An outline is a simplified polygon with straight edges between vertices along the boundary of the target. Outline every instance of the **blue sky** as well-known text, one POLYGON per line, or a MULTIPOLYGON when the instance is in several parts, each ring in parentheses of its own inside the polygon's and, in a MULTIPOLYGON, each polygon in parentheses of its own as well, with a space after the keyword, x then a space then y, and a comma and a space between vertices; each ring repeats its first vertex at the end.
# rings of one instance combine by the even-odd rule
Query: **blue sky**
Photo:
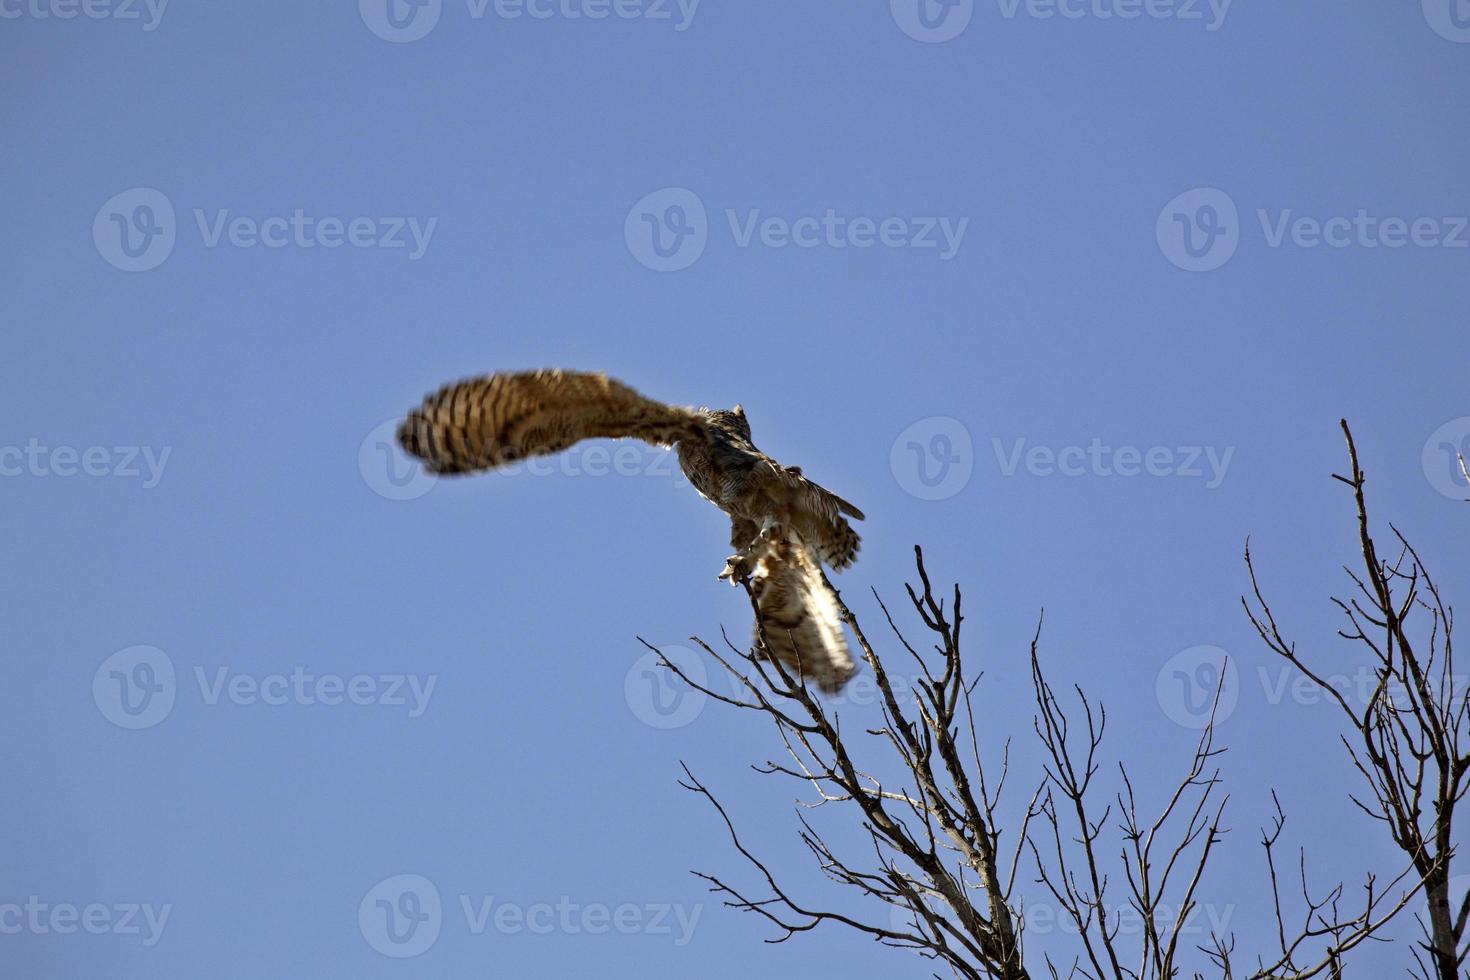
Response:
MULTIPOLYGON (((667 647, 749 630, 745 599, 714 580, 728 550, 724 520, 655 452, 602 444, 528 473, 428 484, 382 447, 382 427, 443 381, 484 371, 552 365, 604 370, 670 402, 745 406, 760 446, 855 501, 867 514, 861 560, 838 584, 888 649, 870 588, 897 602, 918 542, 938 579, 965 584, 987 750, 1012 733, 1017 797, 1036 771, 1024 649, 1044 606, 1043 655, 1055 681, 1081 684, 1110 706, 1112 756, 1133 760, 1144 795, 1157 801, 1193 747, 1191 682, 1229 653, 1234 707, 1221 725, 1232 831, 1206 885, 1248 951, 1266 936, 1257 832, 1276 787, 1319 879, 1396 871, 1396 856, 1345 800, 1353 784, 1328 708, 1291 688, 1238 609, 1247 534, 1285 626, 1332 672, 1353 676, 1328 599, 1355 553, 1338 418, 1354 423, 1376 513, 1415 539, 1452 599, 1466 594, 1470 516, 1444 446, 1470 446, 1470 232, 1470 10, 1433 0, 1336 8, 1266 3, 978 2, 948 10, 909 3, 466 3, 244 3, 0 0, 7 357, 0 360, 6 683, 0 689, 3 782, 0 962, 24 977, 347 977, 927 975, 922 962, 833 929, 771 947, 759 921, 719 907, 688 869, 745 875, 714 814, 674 782, 686 760, 806 898, 832 894, 796 845, 791 787, 748 771, 780 748, 765 725, 652 685, 637 635, 667 647), (431 925, 388 937, 380 900, 431 925)), ((1391 975, 1408 963, 1402 943, 1369 951, 1364 975, 1391 975)), ((841 710, 872 720, 860 694, 841 710)))

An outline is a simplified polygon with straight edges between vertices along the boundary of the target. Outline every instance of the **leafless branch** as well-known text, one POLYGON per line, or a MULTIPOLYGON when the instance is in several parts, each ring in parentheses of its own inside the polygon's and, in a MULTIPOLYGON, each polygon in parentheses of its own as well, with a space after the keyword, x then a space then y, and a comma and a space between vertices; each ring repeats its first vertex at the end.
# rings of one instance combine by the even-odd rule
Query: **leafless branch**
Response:
POLYGON ((973 695, 979 680, 962 654, 963 596, 958 587, 939 593, 916 547, 916 582, 905 587, 909 606, 928 642, 913 644, 880 596, 873 594, 903 659, 918 671, 908 682, 891 673, 837 590, 831 591, 876 683, 879 719, 865 728, 843 727, 841 705, 812 694, 796 671, 766 654, 764 634, 751 649, 699 647, 737 680, 730 691, 694 681, 672 661, 663 661, 681 680, 717 701, 771 721, 784 757, 754 766, 758 773, 797 780, 813 795, 798 808, 798 838, 823 876, 887 912, 880 919, 835 911, 787 883, 791 875, 745 844, 722 802, 686 768, 683 785, 713 806, 737 851, 756 872, 756 888, 698 871, 728 906, 755 914, 775 928, 775 944, 825 924, 839 924, 889 946, 912 950, 957 978, 1171 980, 1207 969, 1224 980, 1341 980, 1345 962, 1426 890, 1430 909, 1419 963, 1424 980, 1454 980, 1465 958, 1470 899, 1450 909, 1447 894, 1453 812, 1470 782, 1470 700, 1453 675, 1452 614, 1418 555, 1396 528, 1399 557, 1382 563, 1370 533, 1356 449, 1345 426, 1353 475, 1337 478, 1353 489, 1364 561, 1350 597, 1334 600, 1348 622, 1341 635, 1368 648, 1378 665, 1372 697, 1359 706, 1296 652, 1266 601, 1248 548, 1246 554, 1252 597, 1241 601, 1268 648, 1330 693, 1351 734, 1342 740, 1368 789, 1350 802, 1385 827, 1405 856, 1404 867, 1385 883, 1365 870, 1358 888, 1314 882, 1303 851, 1283 857, 1286 811, 1273 792, 1274 815, 1260 836, 1273 935, 1250 938, 1250 960, 1218 922, 1197 942, 1194 922, 1202 911, 1233 907, 1208 898, 1209 865, 1227 844, 1225 793, 1213 709, 1177 777, 1151 805, 1144 800, 1158 781, 1136 783, 1132 765, 1106 757, 1107 709, 1075 684, 1060 697, 1042 668, 1040 620, 1030 642, 1029 659, 1040 770, 1028 782, 1024 809, 1003 806, 1011 776, 1011 741, 989 744, 978 731, 973 695), (863 836, 859 853, 842 853, 820 834, 814 810, 852 815, 863 836), (1041 943, 1026 936, 1028 898, 1053 907, 1069 928, 1041 943))
MULTIPOLYGON (((1369 652, 1377 684, 1364 703, 1354 704, 1297 654, 1296 645, 1285 638, 1262 591, 1249 547, 1244 554, 1254 600, 1241 598, 1249 618, 1267 647, 1330 694, 1347 724, 1342 743, 1367 788, 1366 797, 1353 796, 1357 809, 1383 824, 1409 864, 1402 876, 1428 895, 1428 914, 1414 972, 1425 980, 1455 980, 1470 951, 1470 895, 1453 909, 1449 892, 1456 808, 1470 787, 1470 687, 1455 673, 1452 640, 1453 614, 1416 550, 1396 527, 1389 526, 1398 550, 1393 560, 1382 559, 1371 531, 1365 492, 1366 480, 1349 426, 1342 421, 1351 473, 1333 477, 1352 489, 1361 558, 1361 570, 1346 569, 1355 590, 1347 596, 1332 599, 1347 621, 1339 635, 1369 652)), ((1295 950, 1283 944, 1279 969, 1291 969, 1295 950)), ((1371 877, 1366 887, 1371 911, 1375 895, 1371 877)), ((1308 901, 1312 919, 1321 907, 1308 901)))

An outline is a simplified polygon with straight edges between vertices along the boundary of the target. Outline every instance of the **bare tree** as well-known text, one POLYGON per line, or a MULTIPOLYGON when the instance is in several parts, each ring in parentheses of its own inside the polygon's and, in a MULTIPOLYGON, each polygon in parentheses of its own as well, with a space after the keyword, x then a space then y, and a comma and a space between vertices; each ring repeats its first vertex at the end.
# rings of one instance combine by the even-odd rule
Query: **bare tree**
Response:
MULTIPOLYGON (((1425 881, 1444 892, 1449 853, 1448 810, 1464 791, 1457 741, 1444 743, 1445 772, 1458 773, 1434 799, 1447 825, 1410 839, 1395 816, 1387 819, 1407 856, 1406 866, 1384 885, 1367 871, 1351 895, 1342 882, 1314 891, 1303 855, 1297 855, 1288 892, 1279 849, 1286 821, 1281 805, 1260 838, 1275 929, 1267 948, 1239 953, 1235 936, 1213 928, 1202 942, 1187 927, 1204 903, 1205 870, 1222 846, 1226 805, 1212 712, 1171 792, 1152 809, 1139 800, 1128 766, 1102 759, 1108 713, 1077 685, 1062 699, 1046 678, 1039 652, 1040 622, 1029 646, 1035 731, 1043 762, 1020 806, 1009 803, 1010 744, 981 744, 971 701, 975 687, 962 652, 962 593, 956 585, 947 597, 937 593, 916 547, 917 584, 906 586, 907 598, 930 643, 912 645, 879 595, 873 593, 896 642, 895 653, 918 670, 909 682, 895 677, 837 591, 832 590, 873 676, 882 721, 878 727, 845 731, 839 706, 809 692, 796 672, 765 654, 763 636, 752 649, 694 641, 726 670, 734 686, 727 690, 694 679, 661 654, 662 664, 711 699, 763 717, 773 725, 785 756, 753 767, 763 774, 799 780, 814 794, 798 813, 799 839, 825 878, 855 892, 866 913, 835 911, 830 899, 810 898, 745 842, 720 799, 686 767, 684 786, 710 802, 758 882, 750 888, 711 873, 697 872, 729 906, 758 915, 775 929, 775 944, 831 923, 892 946, 916 952, 950 975, 964 978, 1158 980, 1185 976, 1285 980, 1343 976, 1344 962, 1413 901, 1425 881), (865 843, 859 854, 838 853, 803 810, 834 807, 858 823, 865 843), (1027 892, 1051 905, 1074 934, 1027 942, 1027 892)), ((1404 712, 1378 708, 1359 766, 1384 801, 1402 800, 1403 813, 1419 817, 1422 794, 1403 793, 1404 777, 1436 771, 1435 742, 1464 724, 1464 704, 1451 717, 1436 700, 1422 698, 1404 712)), ((1430 592, 1440 669, 1448 670, 1448 615, 1413 556, 1409 593, 1430 592)), ((1281 640, 1258 592, 1262 619, 1251 616, 1269 642, 1281 640)), ((1395 637, 1391 665, 1416 677, 1395 637)), ((1467 911, 1462 907, 1444 935, 1462 935, 1467 911)), ((1397 620, 1401 623, 1403 604, 1385 601, 1397 620)), ((1354 471, 1361 513, 1361 478, 1354 453, 1354 471)), ((1366 622, 1362 609, 1348 604, 1349 615, 1366 622)), ((1289 645, 1272 646, 1297 664, 1289 645)))
POLYGON ((1352 796, 1357 808, 1385 826, 1395 845, 1409 858, 1428 895, 1427 923, 1420 917, 1423 939, 1415 953, 1414 974, 1427 980, 1456 980, 1470 952, 1470 893, 1453 906, 1450 891, 1456 808, 1470 788, 1470 686, 1455 670, 1452 640, 1453 615, 1417 552, 1397 527, 1390 526, 1398 554, 1391 561, 1381 558, 1371 531, 1364 489, 1365 479, 1350 429, 1342 422, 1351 468, 1350 476, 1333 475, 1354 492, 1362 571, 1346 570, 1356 590, 1347 597, 1333 599, 1348 623, 1338 634, 1370 653, 1376 684, 1366 703, 1354 705, 1297 654, 1295 644, 1284 638, 1262 593, 1249 549, 1245 553, 1255 602, 1241 599, 1254 626, 1271 650, 1327 690, 1348 721, 1349 734, 1341 740, 1368 788, 1367 798, 1352 796))

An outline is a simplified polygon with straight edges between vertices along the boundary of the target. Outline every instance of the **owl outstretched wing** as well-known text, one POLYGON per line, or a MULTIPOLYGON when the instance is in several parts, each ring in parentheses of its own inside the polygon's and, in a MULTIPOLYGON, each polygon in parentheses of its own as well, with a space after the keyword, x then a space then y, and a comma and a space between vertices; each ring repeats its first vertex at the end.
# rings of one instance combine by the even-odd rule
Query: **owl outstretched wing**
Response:
POLYGON ((586 438, 635 438, 658 445, 668 445, 683 438, 703 437, 705 421, 701 412, 648 399, 630 387, 603 374, 555 370, 499 373, 449 384, 425 398, 421 406, 411 411, 397 429, 397 439, 405 451, 421 460, 429 471, 440 474, 464 474, 490 469, 523 459, 557 453, 586 438))
POLYGON ((761 556, 751 576, 751 589, 756 601, 758 621, 753 644, 759 649, 763 635, 766 649, 795 677, 815 679, 822 690, 831 694, 841 689, 856 669, 845 639, 839 607, 822 577, 816 559, 797 536, 790 534, 772 544, 761 556))

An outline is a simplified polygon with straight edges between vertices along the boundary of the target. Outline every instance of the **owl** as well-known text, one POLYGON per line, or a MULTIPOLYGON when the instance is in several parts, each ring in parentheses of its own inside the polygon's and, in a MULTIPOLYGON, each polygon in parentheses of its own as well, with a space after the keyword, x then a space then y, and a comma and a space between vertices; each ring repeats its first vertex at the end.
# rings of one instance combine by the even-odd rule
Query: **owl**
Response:
POLYGON ((864 519, 857 507, 755 448, 744 409, 715 410, 681 407, 660 403, 601 373, 543 370, 489 375, 446 385, 409 412, 397 430, 398 444, 434 474, 467 474, 489 470, 523 459, 554 454, 588 438, 634 438, 675 450, 681 467, 695 489, 731 517, 731 546, 735 549, 718 576, 735 584, 747 581, 755 598, 757 625, 755 647, 778 659, 789 671, 831 693, 840 690, 856 669, 845 638, 839 606, 822 574, 822 564, 839 571, 854 563, 861 541, 847 519, 864 519))

